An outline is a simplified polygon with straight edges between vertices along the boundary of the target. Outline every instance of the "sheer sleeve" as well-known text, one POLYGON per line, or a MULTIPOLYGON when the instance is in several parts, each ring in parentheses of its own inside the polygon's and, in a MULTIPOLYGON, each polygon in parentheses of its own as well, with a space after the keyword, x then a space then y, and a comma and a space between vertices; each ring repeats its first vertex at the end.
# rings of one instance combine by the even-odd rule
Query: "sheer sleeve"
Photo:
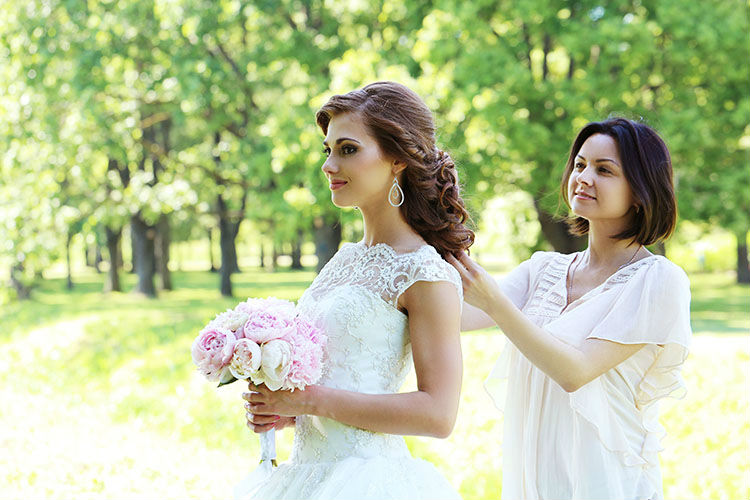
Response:
POLYGON ((522 309, 528 300, 530 295, 534 278, 546 264, 550 257, 556 254, 549 252, 535 252, 530 258, 523 262, 514 269, 506 276, 497 281, 502 291, 513 303, 517 308, 522 309))
POLYGON ((613 286, 543 327, 554 335, 564 339, 571 336, 602 339, 625 344, 652 344, 658 346, 656 358, 639 384, 636 396, 639 404, 644 405, 652 401, 676 392, 678 397, 685 391, 680 373, 681 367, 687 356, 691 338, 690 313, 690 292, 688 278, 680 268, 666 259, 659 257, 649 264, 640 266, 627 282, 613 286))

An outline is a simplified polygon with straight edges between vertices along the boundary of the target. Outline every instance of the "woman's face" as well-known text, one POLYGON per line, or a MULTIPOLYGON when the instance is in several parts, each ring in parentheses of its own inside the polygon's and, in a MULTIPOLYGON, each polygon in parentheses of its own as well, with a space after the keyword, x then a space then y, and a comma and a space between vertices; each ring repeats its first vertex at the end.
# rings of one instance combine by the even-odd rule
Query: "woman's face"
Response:
POLYGON ((333 203, 339 207, 350 207, 355 206, 361 208, 372 207, 376 208, 387 203, 387 195, 393 180, 392 163, 385 157, 375 139, 371 136, 357 113, 342 113, 331 118, 327 135, 323 143, 327 158, 321 168, 328 180, 333 203))
POLYGON ((583 143, 574 161, 574 166, 568 181, 568 197, 571 208, 575 214, 590 221, 626 219, 635 202, 632 191, 625 177, 617 145, 612 137, 602 134, 594 134, 583 143))

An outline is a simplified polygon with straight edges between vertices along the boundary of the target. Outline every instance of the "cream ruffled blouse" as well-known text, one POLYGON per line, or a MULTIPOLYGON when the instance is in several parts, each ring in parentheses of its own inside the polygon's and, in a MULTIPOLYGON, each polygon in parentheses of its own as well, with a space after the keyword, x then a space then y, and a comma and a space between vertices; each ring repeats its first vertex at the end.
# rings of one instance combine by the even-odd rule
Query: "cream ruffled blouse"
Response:
POLYGON ((663 494, 657 453, 664 430, 658 422, 658 400, 668 395, 682 397, 685 391, 680 371, 688 352, 691 334, 689 316, 690 292, 688 279, 683 270, 662 256, 650 256, 621 269, 566 308, 566 274, 575 256, 539 251, 500 282, 502 289, 530 320, 551 334, 574 346, 587 338, 604 339, 625 344, 642 343, 647 345, 634 355, 573 393, 568 393, 542 371, 530 363, 512 343, 508 342, 486 382, 486 388, 504 414, 503 463, 503 499, 661 499, 663 494))

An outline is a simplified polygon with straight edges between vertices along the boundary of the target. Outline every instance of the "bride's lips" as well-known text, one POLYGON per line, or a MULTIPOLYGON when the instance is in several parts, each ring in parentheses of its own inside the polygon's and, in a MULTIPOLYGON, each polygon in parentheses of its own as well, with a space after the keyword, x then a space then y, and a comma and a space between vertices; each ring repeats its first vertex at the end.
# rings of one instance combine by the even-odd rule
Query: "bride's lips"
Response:
POLYGON ((348 182, 341 180, 335 180, 335 179, 329 181, 329 186, 332 191, 334 191, 344 186, 348 182))

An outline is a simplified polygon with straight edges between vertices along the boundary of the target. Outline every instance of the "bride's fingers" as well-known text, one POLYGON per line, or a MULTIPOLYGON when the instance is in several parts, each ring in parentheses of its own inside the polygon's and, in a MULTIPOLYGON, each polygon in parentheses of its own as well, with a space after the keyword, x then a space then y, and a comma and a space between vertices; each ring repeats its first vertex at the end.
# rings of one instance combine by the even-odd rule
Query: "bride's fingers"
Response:
POLYGON ((263 394, 256 392, 242 392, 242 398, 246 401, 250 403, 261 403, 265 401, 263 394))
POLYGON ((254 423, 248 421, 246 425, 249 428, 256 433, 263 433, 268 431, 274 428, 275 423, 272 423, 263 425, 259 425, 253 424, 254 423))
POLYGON ((265 425, 272 424, 278 421, 281 417, 277 415, 258 415, 248 411, 246 414, 246 420, 250 423, 257 425, 265 425))

